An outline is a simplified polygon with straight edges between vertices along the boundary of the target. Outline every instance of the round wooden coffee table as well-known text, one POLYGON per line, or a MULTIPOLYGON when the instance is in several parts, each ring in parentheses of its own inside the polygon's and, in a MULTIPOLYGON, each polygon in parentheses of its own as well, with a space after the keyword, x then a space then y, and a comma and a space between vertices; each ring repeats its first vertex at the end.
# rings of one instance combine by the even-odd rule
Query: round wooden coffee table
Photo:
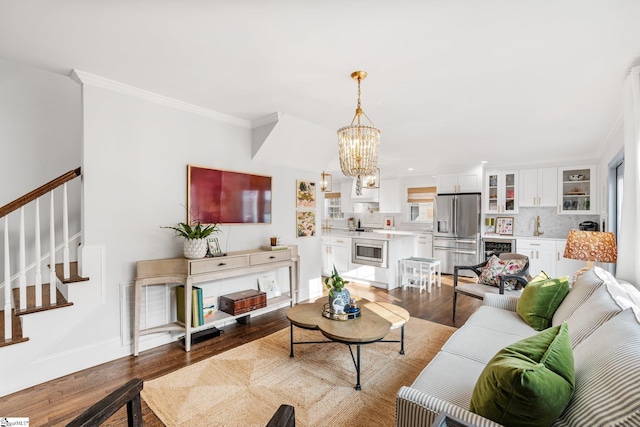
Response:
POLYGON ((349 347, 356 370, 357 375, 356 390, 361 390, 360 377, 360 345, 377 342, 400 342, 400 354, 404 354, 404 326, 410 317, 409 313, 401 307, 389 303, 379 302, 372 302, 365 299, 357 300, 361 310, 361 316, 352 320, 332 320, 322 316, 325 299, 321 302, 298 304, 287 311, 287 317, 290 322, 290 357, 294 357, 294 345, 303 344, 312 344, 337 342, 345 344, 349 347), (318 330, 331 341, 294 341, 294 326, 305 329, 318 330), (383 340, 390 330, 401 327, 401 340, 383 340), (356 357, 353 353, 352 345, 356 345, 356 357))

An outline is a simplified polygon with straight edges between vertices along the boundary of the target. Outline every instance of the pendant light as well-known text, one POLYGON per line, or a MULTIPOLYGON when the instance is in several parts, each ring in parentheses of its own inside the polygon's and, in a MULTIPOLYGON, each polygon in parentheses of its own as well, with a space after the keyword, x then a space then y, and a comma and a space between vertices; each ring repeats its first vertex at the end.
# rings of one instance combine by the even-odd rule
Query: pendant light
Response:
POLYGON ((323 170, 321 177, 320 188, 322 192, 331 192, 332 190, 332 175, 328 173, 327 173, 323 170))
POLYGON ((366 176, 364 179, 363 185, 365 188, 374 189, 380 188, 380 169, 376 167, 374 174, 366 176))
POLYGON ((357 81, 358 87, 358 93, 357 106, 355 114, 350 125, 342 128, 338 130, 339 153, 339 157, 341 169, 344 175, 355 177, 362 183, 362 177, 368 176, 376 174, 378 155, 378 150, 381 131, 375 127, 369 118, 362 110, 360 97, 361 93, 360 85, 367 75, 366 71, 356 71, 351 74, 352 78, 357 81), (361 116, 363 116, 370 122, 370 126, 361 124, 361 116))

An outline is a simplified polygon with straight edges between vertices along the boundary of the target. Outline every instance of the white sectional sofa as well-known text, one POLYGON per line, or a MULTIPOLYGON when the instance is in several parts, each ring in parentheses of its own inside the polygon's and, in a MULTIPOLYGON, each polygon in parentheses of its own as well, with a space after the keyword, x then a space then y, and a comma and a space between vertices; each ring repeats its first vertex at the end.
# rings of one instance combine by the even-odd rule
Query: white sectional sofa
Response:
MULTIPOLYGON (((619 283, 606 271, 596 267, 580 276, 553 315, 552 327, 567 322, 574 360, 575 388, 569 404, 552 426, 640 426, 640 302, 638 289, 627 283, 619 283)), ((484 303, 448 341, 432 361, 428 364, 410 387, 403 386, 396 395, 396 426, 401 427, 430 426, 441 412, 476 426, 498 426, 501 425, 469 411, 474 386, 483 369, 496 353, 506 346, 538 333, 522 320, 516 311, 517 298, 502 295, 487 294, 484 303)))

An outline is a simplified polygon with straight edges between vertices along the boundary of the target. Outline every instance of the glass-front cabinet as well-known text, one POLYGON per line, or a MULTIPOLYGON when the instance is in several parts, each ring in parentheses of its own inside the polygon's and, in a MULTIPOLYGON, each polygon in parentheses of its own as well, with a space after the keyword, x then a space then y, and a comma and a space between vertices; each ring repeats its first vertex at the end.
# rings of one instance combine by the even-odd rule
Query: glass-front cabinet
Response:
POLYGON ((597 207, 595 197, 596 167, 590 164, 589 166, 565 167, 558 169, 559 199, 558 212, 562 214, 594 214, 597 207))
POLYGON ((340 219, 344 218, 344 214, 342 210, 341 201, 341 193, 325 193, 325 200, 326 218, 331 219, 340 219))
POLYGON ((485 201, 485 213, 491 214, 508 213, 518 213, 518 190, 517 186, 518 180, 517 172, 513 171, 505 172, 501 171, 495 172, 487 172, 485 179, 485 191, 484 195, 485 201))

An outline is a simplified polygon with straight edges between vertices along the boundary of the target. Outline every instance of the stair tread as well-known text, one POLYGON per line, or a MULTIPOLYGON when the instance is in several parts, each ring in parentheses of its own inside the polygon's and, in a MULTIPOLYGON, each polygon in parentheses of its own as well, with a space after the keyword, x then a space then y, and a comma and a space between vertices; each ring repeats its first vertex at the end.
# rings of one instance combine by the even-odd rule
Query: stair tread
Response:
POLYGON ((36 285, 26 286, 27 300, 26 309, 19 309, 20 305, 20 288, 13 288, 13 298, 16 306, 15 313, 17 316, 48 310, 70 306, 74 304, 67 301, 59 290, 56 288, 56 304, 50 304, 50 284, 42 284, 42 306, 36 306, 36 300, 35 296, 36 290, 36 285))
POLYGON ((64 274, 64 268, 62 263, 55 265, 56 274, 59 280, 63 283, 75 283, 89 280, 89 278, 82 277, 78 275, 78 266, 77 262, 70 262, 70 277, 65 279, 63 276, 64 274))
POLYGON ((10 345, 28 341, 30 339, 27 337, 23 337, 22 332, 20 319, 12 312, 12 339, 5 339, 4 330, 4 310, 0 310, 0 347, 2 347, 10 345))

